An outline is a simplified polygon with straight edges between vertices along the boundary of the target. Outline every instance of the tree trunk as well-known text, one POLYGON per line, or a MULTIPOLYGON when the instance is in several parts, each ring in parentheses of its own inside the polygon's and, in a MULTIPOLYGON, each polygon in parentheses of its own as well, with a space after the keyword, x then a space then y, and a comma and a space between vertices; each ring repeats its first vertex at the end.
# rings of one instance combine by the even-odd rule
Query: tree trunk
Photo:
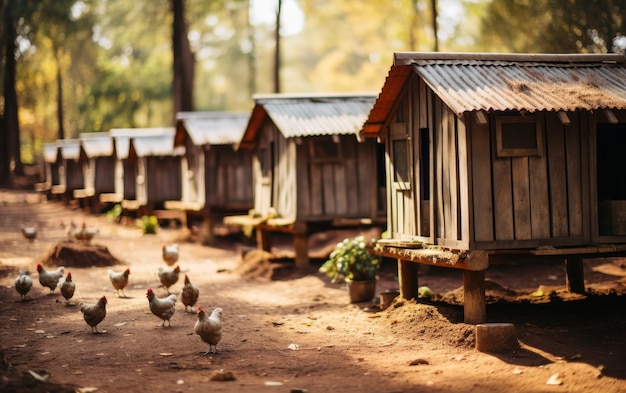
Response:
POLYGON ((6 59, 4 81, 4 106, 3 131, 6 137, 7 155, 2 155, 2 170, 0 170, 5 178, 0 178, 6 185, 10 177, 4 173, 7 168, 10 174, 11 165, 14 165, 14 173, 18 175, 23 175, 23 167, 21 159, 18 114, 18 107, 15 83, 16 65, 15 53, 16 49, 16 32, 13 19, 13 1, 8 1, 4 10, 5 42, 5 52, 4 54, 6 59))
POLYGON ((431 0, 432 16, 432 23, 434 39, 434 52, 438 52, 439 50, 438 35, 438 30, 437 19, 438 15, 437 6, 437 0, 431 0))
POLYGON ((62 74, 60 61, 59 56, 57 52, 55 52, 55 56, 57 64, 57 111, 58 133, 58 139, 65 139, 64 123, 63 100, 62 74))
POLYGON ((281 16, 282 0, 278 0, 276 15, 275 40, 275 51, 274 82, 274 93, 280 93, 281 89, 280 84, 280 71, 281 65, 280 46, 280 26, 281 16))
POLYGON ((194 68, 194 57, 191 51, 190 44, 187 35, 187 28, 185 20, 185 15, 184 0, 171 0, 173 16, 173 66, 174 64, 173 77, 174 117, 179 111, 193 111, 193 90, 194 68))

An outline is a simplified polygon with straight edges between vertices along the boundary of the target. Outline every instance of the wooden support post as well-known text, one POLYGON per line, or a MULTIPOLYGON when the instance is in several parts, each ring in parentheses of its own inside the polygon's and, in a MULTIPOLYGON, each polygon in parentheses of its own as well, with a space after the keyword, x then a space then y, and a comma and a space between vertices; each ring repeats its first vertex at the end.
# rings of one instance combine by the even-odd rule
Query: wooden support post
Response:
POLYGON ((418 299, 418 264, 416 263, 400 259, 398 259, 398 276, 400 291, 400 297, 407 299, 418 299))
POLYGON ((463 273, 464 297, 464 322, 468 324, 478 324, 486 322, 486 310, 485 287, 485 275, 484 271, 475 271, 465 270, 463 273))
POLYGON ((294 224, 293 233, 293 242, 295 254, 295 263, 296 267, 300 268, 309 267, 308 230, 306 222, 300 222, 294 224))
POLYGON ((202 216, 202 244, 209 244, 213 243, 214 239, 214 223, 212 217, 211 211, 203 211, 202 216))
POLYGON ((566 283, 568 288, 570 292, 582 294, 586 293, 585 292, 584 281, 584 272, 583 259, 581 258, 571 257, 565 260, 566 270, 566 283))
POLYGON ((256 233, 257 245, 259 249, 272 253, 271 252, 272 241, 271 236, 271 232, 257 227, 256 229, 256 233))

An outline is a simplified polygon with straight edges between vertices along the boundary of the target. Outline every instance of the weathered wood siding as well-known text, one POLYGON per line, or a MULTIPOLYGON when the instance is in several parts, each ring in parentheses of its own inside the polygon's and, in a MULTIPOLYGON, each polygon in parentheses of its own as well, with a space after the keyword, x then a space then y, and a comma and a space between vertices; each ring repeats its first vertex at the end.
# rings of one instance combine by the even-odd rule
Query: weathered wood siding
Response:
POLYGON ((473 202, 473 223, 475 248, 503 248, 572 245, 588 243, 590 239, 589 220, 589 152, 588 147, 590 119, 585 112, 568 112, 569 124, 563 125, 555 112, 536 113, 542 131, 543 149, 538 156, 508 157, 497 157, 495 143, 495 117, 490 115, 489 124, 479 125, 473 116, 466 117, 471 125, 472 175, 474 181, 472 190, 473 202))
MULTIPOLYGON (((139 159, 145 163, 145 175, 144 173, 145 182, 144 186, 146 189, 145 199, 148 206, 152 208, 162 208, 165 201, 170 200, 181 200, 182 196, 182 172, 181 157, 169 157, 152 156, 139 159)), ((144 200, 138 196, 138 199, 144 200)))
MULTIPOLYGON (((123 195, 123 200, 135 200, 137 197, 137 182, 138 170, 137 159, 122 159, 116 166, 116 174, 118 180, 121 174, 121 180, 123 195)), ((116 192, 119 192, 119 188, 116 187, 116 192)))
POLYGON ((70 159, 64 161, 66 188, 66 193, 71 196, 74 190, 84 188, 84 176, 82 164, 81 162, 70 159))
MULTIPOLYGON (((302 142, 296 145, 297 165, 297 186, 298 218, 306 221, 325 220, 332 220, 338 218, 377 218, 381 213, 384 218, 384 212, 379 209, 378 199, 379 195, 377 182, 378 178, 377 166, 376 143, 373 139, 359 143, 354 135, 345 135, 340 137, 335 141, 329 136, 302 138, 302 142), (338 150, 338 156, 328 159, 316 159, 313 154, 312 143, 319 143, 338 144, 332 148, 338 150)), ((296 177, 295 173, 285 172, 288 177, 296 177)))
POLYGON ((105 156, 101 157, 97 157, 91 160, 92 162, 91 167, 94 168, 93 179, 93 185, 96 195, 103 193, 111 193, 115 191, 115 157, 111 156, 105 156))
POLYGON ((213 207, 227 209, 231 208, 236 209, 250 209, 253 205, 254 192, 252 170, 252 158, 253 154, 248 150, 242 149, 235 151, 231 145, 212 145, 205 153, 205 170, 206 198, 207 204, 213 207))
POLYGON ((185 147, 185 155, 182 164, 187 166, 187 176, 183 179, 182 186, 182 201, 195 204, 200 208, 204 208, 206 203, 205 194, 205 159, 204 146, 196 146, 192 144, 188 138, 185 147))

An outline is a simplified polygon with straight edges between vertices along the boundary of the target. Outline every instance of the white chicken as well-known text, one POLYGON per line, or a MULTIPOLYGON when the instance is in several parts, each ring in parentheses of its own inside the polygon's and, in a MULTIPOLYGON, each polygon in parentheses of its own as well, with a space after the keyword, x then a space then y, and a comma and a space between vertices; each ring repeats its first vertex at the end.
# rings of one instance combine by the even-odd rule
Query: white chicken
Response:
POLYGON ((209 317, 201 307, 198 308, 197 320, 194 327, 194 332, 199 335, 203 342, 209 344, 209 350, 203 353, 207 354, 211 353, 212 348, 215 347, 214 353, 217 353, 217 344, 221 341, 222 335, 222 308, 215 308, 209 317))
POLYGON ((57 286, 60 278, 64 275, 64 267, 62 266, 53 271, 48 271, 40 264, 37 265, 37 270, 39 274, 38 278, 41 285, 50 289, 51 294, 57 286))
POLYGON ((199 291, 198 287, 192 284, 187 275, 185 275, 184 282, 184 286, 182 290, 181 296, 181 300, 185 307, 186 312, 188 307, 192 307, 191 308, 193 312, 193 307, 196 303, 198 299, 199 295, 199 291))
POLYGON ((162 257, 165 262, 168 266, 172 266, 173 265, 178 261, 179 257, 179 248, 178 244, 171 244, 169 245, 163 244, 162 249, 162 257))
POLYGON ((107 272, 110 280, 119 297, 120 297, 119 292, 121 290, 123 297, 126 298, 124 291, 125 286, 127 286, 129 279, 130 269, 128 268, 122 272, 116 272, 110 269, 107 272))
POLYGON ((164 298, 158 298, 150 288, 147 291, 146 297, 148 298, 149 304, 150 309, 153 314, 163 320, 163 322, 161 326, 165 326, 165 322, 166 320, 171 328, 170 318, 171 319, 175 312, 175 306, 177 298, 177 294, 171 294, 164 298))
POLYGON ((28 271, 21 269, 15 282, 15 286, 16 290, 21 296, 21 300, 25 300, 27 294, 32 287, 33 282, 28 271))

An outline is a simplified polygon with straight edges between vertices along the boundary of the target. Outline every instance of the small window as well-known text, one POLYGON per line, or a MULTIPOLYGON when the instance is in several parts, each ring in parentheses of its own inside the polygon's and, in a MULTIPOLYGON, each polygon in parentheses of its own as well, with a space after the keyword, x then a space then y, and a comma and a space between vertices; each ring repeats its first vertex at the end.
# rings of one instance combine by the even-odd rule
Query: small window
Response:
POLYGON ((500 117, 496 119, 496 125, 497 153, 498 157, 531 156, 537 156, 541 155, 542 148, 540 127, 534 116, 526 116, 522 117, 500 117))
POLYGON ((340 149, 341 145, 340 141, 336 141, 329 137, 318 137, 310 139, 309 146, 310 158, 312 162, 326 162, 340 159, 341 155, 340 149))

